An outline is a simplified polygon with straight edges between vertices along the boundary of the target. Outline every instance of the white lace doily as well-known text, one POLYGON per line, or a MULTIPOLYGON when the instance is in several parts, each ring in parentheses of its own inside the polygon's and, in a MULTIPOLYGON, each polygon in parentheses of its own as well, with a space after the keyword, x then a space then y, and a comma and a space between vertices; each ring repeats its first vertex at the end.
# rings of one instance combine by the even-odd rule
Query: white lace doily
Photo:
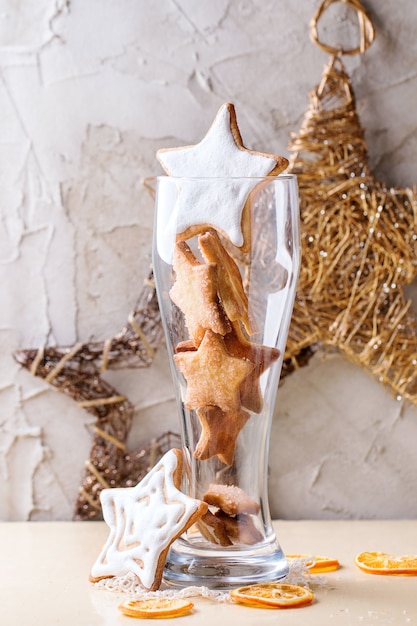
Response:
MULTIPOLYGON (((191 586, 180 589, 172 589, 163 584, 160 590, 152 592, 146 591, 133 573, 129 573, 121 577, 103 579, 95 583, 96 588, 119 593, 125 593, 134 598, 139 599, 155 597, 187 598, 192 597, 198 597, 207 598, 219 602, 225 602, 229 601, 229 592, 227 591, 210 589, 204 586, 191 586)), ((292 584, 305 586, 309 588, 314 587, 321 587, 325 586, 327 581, 326 577, 316 574, 312 575, 303 559, 294 559, 289 565, 289 573, 281 582, 292 584)))

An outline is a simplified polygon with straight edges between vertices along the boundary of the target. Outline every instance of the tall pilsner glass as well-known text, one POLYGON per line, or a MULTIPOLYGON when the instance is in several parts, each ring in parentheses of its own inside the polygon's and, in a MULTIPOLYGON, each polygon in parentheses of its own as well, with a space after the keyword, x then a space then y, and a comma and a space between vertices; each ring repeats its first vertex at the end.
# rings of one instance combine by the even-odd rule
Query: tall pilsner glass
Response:
POLYGON ((204 585, 210 588, 225 588, 269 580, 279 580, 288 573, 288 565, 272 527, 268 501, 267 482, 270 429, 295 294, 300 257, 298 195, 296 176, 281 175, 277 177, 218 179, 160 177, 157 182, 156 207, 153 253, 153 267, 180 418, 185 466, 183 490, 192 497, 209 501, 209 513, 171 546, 164 573, 164 580, 173 585, 204 585), (242 228, 246 243, 240 249, 233 246, 224 233, 207 223, 183 235, 177 233, 175 207, 179 196, 197 198, 213 185, 221 189, 224 184, 231 185, 247 199, 242 215, 242 228), (205 314, 205 307, 213 307, 223 326, 212 326, 213 316, 205 314), (197 278, 204 296, 193 286, 194 270, 209 277, 197 278))

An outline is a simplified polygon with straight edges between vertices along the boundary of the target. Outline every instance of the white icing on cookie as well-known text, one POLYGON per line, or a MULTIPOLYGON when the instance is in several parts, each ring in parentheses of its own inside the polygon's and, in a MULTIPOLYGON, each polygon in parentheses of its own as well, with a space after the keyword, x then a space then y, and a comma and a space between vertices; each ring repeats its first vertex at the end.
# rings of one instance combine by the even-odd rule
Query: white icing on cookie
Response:
POLYGON ((165 230, 158 241, 158 251, 165 261, 176 235, 183 232, 192 225, 209 224, 227 235, 233 244, 239 247, 243 245, 241 226, 242 211, 249 193, 257 183, 253 180, 241 181, 236 178, 253 177, 262 178, 270 173, 277 165, 277 157, 247 150, 239 140, 237 126, 233 135, 232 128, 236 123, 232 116, 233 106, 225 103, 220 109, 210 129, 201 142, 193 146, 179 148, 159 150, 156 156, 169 176, 195 179, 200 177, 205 180, 178 181, 179 189, 178 196, 171 214, 165 214, 163 223, 165 230))
POLYGON ((151 589, 155 580, 160 555, 185 528, 191 517, 195 514, 201 503, 185 495, 175 486, 174 477, 178 464, 178 458, 175 450, 169 450, 141 482, 132 488, 122 488, 106 489, 101 492, 101 500, 104 519, 110 529, 109 537, 91 571, 91 579, 113 576, 122 576, 130 572, 136 575, 145 588, 151 589))

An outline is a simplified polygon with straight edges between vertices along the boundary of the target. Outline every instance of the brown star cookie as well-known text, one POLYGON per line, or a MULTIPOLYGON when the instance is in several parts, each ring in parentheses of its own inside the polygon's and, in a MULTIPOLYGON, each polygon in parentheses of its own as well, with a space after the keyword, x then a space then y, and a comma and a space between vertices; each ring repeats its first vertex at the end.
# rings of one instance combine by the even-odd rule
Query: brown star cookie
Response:
POLYGON ((188 330, 195 345, 199 345, 203 339, 204 333, 207 328, 218 334, 224 335, 230 328, 230 324, 218 299, 218 287, 217 266, 213 263, 201 264, 185 241, 181 240, 175 245, 173 266, 176 274, 176 280, 170 291, 170 296, 173 301, 183 312, 188 330))
POLYGON ((220 461, 227 465, 232 465, 234 457, 237 439, 240 432, 250 417, 250 415, 247 411, 241 410, 224 412, 218 406, 208 406, 197 409, 197 413, 202 427, 202 430, 199 441, 194 452, 194 457, 200 460, 206 460, 211 458, 216 455, 220 461))
POLYGON ((93 566, 90 575, 90 581, 95 582, 101 579, 133 573, 147 590, 155 590, 159 588, 168 551, 173 541, 200 519, 209 510, 206 503, 193 499, 180 491, 183 471, 183 459, 181 450, 173 449, 166 453, 152 469, 135 487, 107 489, 103 490, 100 497, 103 509, 103 517, 110 530, 107 540, 93 566))
POLYGON ((227 315, 231 321, 241 320, 248 334, 251 335, 256 332, 256 326, 254 322, 250 317, 248 307, 248 299, 244 289, 241 274, 237 265, 234 260, 228 253, 222 244, 219 236, 214 230, 210 230, 199 237, 198 241, 201 252, 208 263, 215 263, 218 268, 218 282, 219 296, 227 315))
MULTIPOLYGON (((270 347, 252 342, 247 339, 241 329, 239 324, 236 323, 232 325, 232 330, 223 337, 224 343, 228 352, 233 356, 244 359, 252 363, 254 367, 244 379, 240 386, 240 390, 241 404, 247 409, 258 414, 262 411, 263 401, 259 380, 264 371, 275 361, 280 357, 280 351, 276 348, 270 347)), ((196 347, 190 339, 177 344, 176 348, 176 352, 186 352, 195 351, 196 347)))
POLYGON ((206 330, 203 340, 196 351, 181 352, 174 355, 174 360, 178 368, 187 381, 187 390, 184 404, 187 409, 195 409, 212 405, 217 406, 224 411, 238 411, 241 405, 240 394, 240 386, 253 367, 252 363, 242 358, 231 356, 224 345, 223 338, 210 330, 206 330))
POLYGON ((231 516, 235 516, 239 514, 257 514, 260 509, 259 504, 251 498, 240 488, 234 485, 210 484, 207 492, 204 494, 203 499, 206 503, 217 507, 227 515, 231 516))

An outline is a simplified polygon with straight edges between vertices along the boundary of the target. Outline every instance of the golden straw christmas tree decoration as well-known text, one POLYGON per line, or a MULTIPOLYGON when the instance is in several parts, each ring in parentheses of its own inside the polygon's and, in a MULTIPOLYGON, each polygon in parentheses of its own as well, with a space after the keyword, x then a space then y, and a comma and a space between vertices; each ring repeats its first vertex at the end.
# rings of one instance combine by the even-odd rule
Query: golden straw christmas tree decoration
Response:
POLYGON ((415 189, 390 188, 373 176, 368 164, 368 150, 356 108, 354 92, 341 58, 345 54, 363 54, 374 39, 374 29, 370 18, 358 0, 343 0, 345 4, 356 10, 359 20, 361 39, 360 45, 350 50, 329 46, 319 40, 317 24, 324 11, 337 0, 324 0, 318 9, 311 25, 311 35, 314 42, 332 55, 323 72, 321 83, 310 92, 309 104, 299 132, 293 135, 289 147, 291 153, 289 171, 297 175, 299 185, 302 239, 302 264, 286 355, 290 360, 303 349, 318 343, 335 347, 345 356, 392 390, 395 395, 417 403, 417 320, 404 293, 404 286, 413 281, 417 273, 417 195, 415 189))

